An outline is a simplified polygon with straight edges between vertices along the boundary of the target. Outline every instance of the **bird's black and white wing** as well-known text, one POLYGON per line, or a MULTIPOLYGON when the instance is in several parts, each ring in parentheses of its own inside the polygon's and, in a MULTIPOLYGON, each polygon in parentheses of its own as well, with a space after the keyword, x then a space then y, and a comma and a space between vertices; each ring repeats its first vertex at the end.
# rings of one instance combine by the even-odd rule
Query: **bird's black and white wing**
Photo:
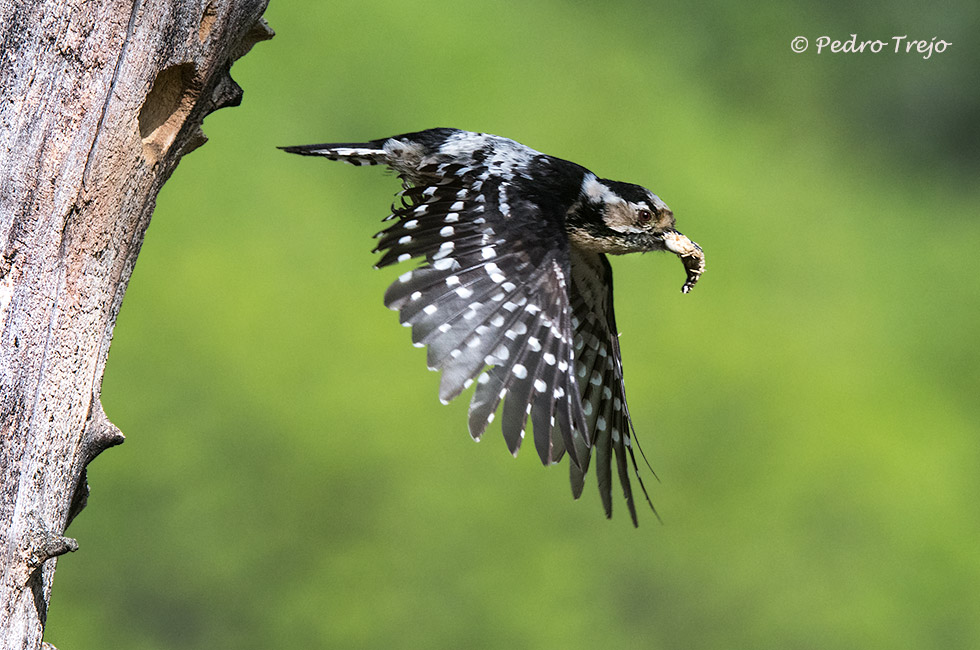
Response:
MULTIPOLYGON (((648 502, 653 507, 639 474, 634 451, 633 428, 626 400, 621 357, 613 306, 613 286, 612 269, 605 255, 572 248, 571 304, 573 312, 575 371, 594 451, 595 470, 600 494, 607 517, 612 513, 612 464, 614 460, 632 521, 637 524, 637 514, 629 475, 631 467, 648 502)), ((582 492, 587 465, 571 465, 570 472, 573 493, 577 499, 582 492)))
POLYGON ((502 431, 510 451, 517 454, 530 418, 536 448, 543 463, 557 462, 567 450, 575 464, 587 464, 589 449, 584 411, 572 370, 574 364, 573 333, 569 285, 571 276, 569 246, 561 227, 562 214, 550 214, 539 205, 523 199, 507 175, 489 174, 485 168, 444 163, 435 165, 429 178, 424 169, 412 180, 406 178, 402 206, 394 207, 392 217, 398 221, 379 234, 380 267, 421 256, 425 264, 398 277, 385 294, 385 305, 399 311, 402 324, 411 327, 414 344, 427 347, 428 367, 441 370, 440 399, 447 403, 473 383, 477 384, 469 412, 469 431, 478 440, 494 417, 502 399, 502 431))

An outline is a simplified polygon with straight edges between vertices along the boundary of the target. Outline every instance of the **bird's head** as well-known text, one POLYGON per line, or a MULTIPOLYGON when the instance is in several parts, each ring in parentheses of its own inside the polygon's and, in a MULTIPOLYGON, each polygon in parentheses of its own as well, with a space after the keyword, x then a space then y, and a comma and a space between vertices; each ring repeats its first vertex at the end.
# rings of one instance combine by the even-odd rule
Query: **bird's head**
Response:
POLYGON ((689 292, 705 270, 704 255, 700 247, 674 228, 675 220, 672 212, 660 198, 647 189, 639 185, 599 179, 590 173, 585 176, 579 198, 568 214, 566 224, 570 241, 579 248, 597 253, 616 254, 667 250, 677 255, 683 263, 687 274, 687 280, 682 288, 683 293, 689 292))
POLYGON ((597 178, 591 174, 587 174, 583 182, 579 200, 568 219, 569 236, 572 242, 584 249, 611 254, 622 254, 666 249, 664 238, 665 233, 674 232, 675 219, 671 210, 660 198, 642 186, 597 178))

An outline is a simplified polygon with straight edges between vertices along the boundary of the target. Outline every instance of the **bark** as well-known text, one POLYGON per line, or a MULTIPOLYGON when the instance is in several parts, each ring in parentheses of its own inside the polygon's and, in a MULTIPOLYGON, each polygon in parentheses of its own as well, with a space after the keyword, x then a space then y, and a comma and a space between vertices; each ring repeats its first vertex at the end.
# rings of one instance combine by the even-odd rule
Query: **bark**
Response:
POLYGON ((261 17, 268 0, 23 0, 0 3, 0 563, 0 649, 40 648, 57 556, 78 548, 64 533, 68 524, 85 504, 88 492, 85 468, 100 452, 123 441, 122 433, 107 419, 100 400, 101 383, 113 327, 159 191, 183 155, 204 143, 201 120, 215 109, 240 103, 241 90, 228 76, 232 62, 272 33, 261 17))

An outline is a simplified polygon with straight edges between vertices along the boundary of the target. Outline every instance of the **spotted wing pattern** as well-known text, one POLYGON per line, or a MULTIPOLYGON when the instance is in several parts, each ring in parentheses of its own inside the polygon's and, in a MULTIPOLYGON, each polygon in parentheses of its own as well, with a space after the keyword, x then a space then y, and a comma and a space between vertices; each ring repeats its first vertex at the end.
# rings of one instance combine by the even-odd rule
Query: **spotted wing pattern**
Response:
POLYGON ((573 371, 574 357, 569 284, 571 275, 568 240, 545 234, 562 230, 541 228, 542 221, 561 217, 542 213, 535 204, 518 200, 508 180, 474 169, 454 169, 451 164, 434 164, 428 175, 424 169, 411 180, 403 177, 402 205, 393 207, 395 223, 379 234, 380 267, 417 257, 424 258, 425 264, 400 276, 386 291, 385 305, 400 312, 401 324, 411 327, 414 344, 427 347, 428 367, 441 370, 440 399, 447 403, 475 381, 477 385, 469 410, 469 430, 479 440, 503 399, 502 430, 510 451, 518 453, 530 417, 537 451, 544 464, 558 461, 567 450, 575 464, 587 465, 589 450, 584 413, 573 371))

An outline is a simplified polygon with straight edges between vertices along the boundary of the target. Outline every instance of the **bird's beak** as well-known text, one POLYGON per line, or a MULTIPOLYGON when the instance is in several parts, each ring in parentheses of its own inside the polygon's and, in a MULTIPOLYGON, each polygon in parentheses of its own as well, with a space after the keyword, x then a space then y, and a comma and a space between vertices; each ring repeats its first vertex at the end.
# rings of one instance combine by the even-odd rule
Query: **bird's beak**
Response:
POLYGON ((683 293, 689 293, 705 269, 705 259, 704 254, 700 246, 678 231, 670 229, 663 232, 664 247, 680 257, 687 274, 687 279, 682 288, 683 293))

